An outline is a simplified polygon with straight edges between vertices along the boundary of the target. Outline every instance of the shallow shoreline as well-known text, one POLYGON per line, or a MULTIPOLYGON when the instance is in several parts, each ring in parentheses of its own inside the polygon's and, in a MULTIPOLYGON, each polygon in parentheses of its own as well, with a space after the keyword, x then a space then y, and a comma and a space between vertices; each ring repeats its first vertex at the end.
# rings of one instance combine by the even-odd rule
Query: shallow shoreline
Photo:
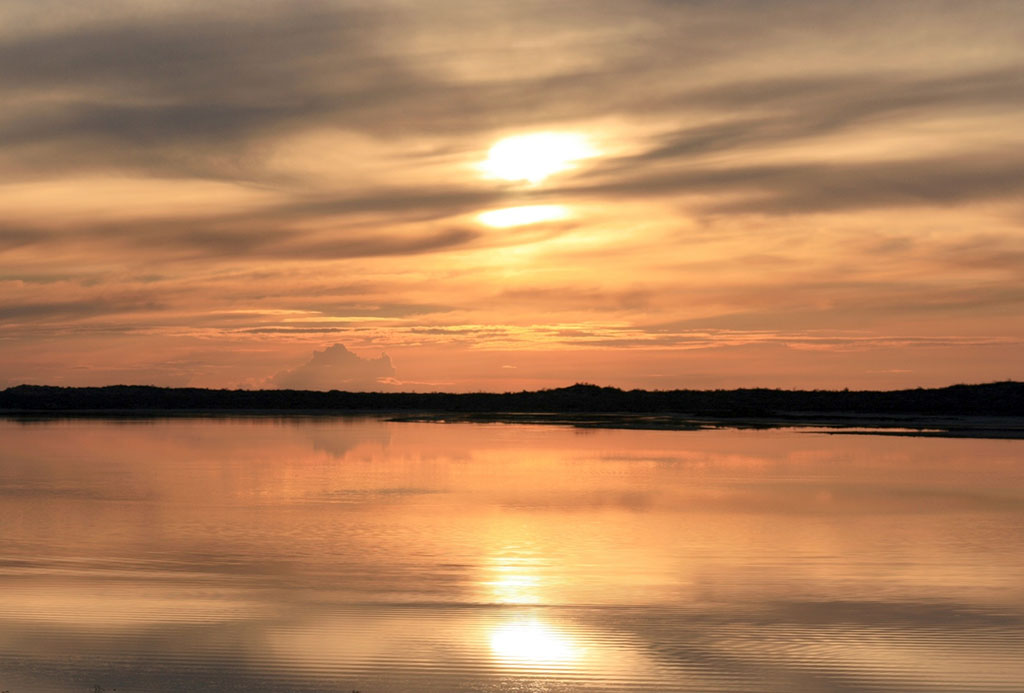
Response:
POLYGON ((504 413, 439 413, 389 417, 390 421, 445 423, 491 423, 557 425, 585 428, 630 429, 688 431, 723 429, 758 430, 787 429, 805 429, 809 432, 854 435, 881 435, 923 437, 1013 439, 1024 439, 1024 417, 964 417, 844 415, 800 413, 753 417, 723 417, 680 414, 622 413, 592 414, 504 413))
POLYGON ((837 414, 813 412, 796 412, 762 416, 721 416, 675 413, 649 413, 615 412, 602 413, 397 411, 391 410, 267 409, 147 409, 37 410, 9 410, 0 410, 0 418, 32 423, 57 420, 100 419, 125 422, 164 419, 213 418, 299 419, 308 418, 373 418, 393 422, 424 423, 462 423, 569 426, 574 428, 659 430, 680 432, 723 429, 752 430, 792 429, 835 435, 873 435, 956 438, 1024 439, 1024 417, 837 414))

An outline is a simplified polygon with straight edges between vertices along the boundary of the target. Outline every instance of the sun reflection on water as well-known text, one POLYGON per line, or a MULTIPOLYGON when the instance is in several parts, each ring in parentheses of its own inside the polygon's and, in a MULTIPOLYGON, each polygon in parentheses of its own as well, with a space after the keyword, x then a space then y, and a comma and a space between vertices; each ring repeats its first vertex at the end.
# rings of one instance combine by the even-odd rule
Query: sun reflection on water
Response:
POLYGON ((547 602, 545 574, 548 568, 547 563, 531 551, 520 546, 508 546, 488 557, 480 584, 486 591, 482 596, 490 603, 511 605, 542 604, 547 602))
POLYGON ((493 654, 505 663, 522 665, 567 663, 580 659, 585 650, 564 633, 537 619, 531 618, 504 624, 493 631, 490 638, 490 644, 493 654))

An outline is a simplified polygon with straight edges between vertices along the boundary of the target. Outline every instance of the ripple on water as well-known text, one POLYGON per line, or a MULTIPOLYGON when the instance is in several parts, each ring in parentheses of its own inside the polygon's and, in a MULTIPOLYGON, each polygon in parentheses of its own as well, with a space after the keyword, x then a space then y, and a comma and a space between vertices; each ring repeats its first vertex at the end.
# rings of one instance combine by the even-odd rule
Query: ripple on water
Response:
POLYGON ((415 424, 179 420, 140 427, 83 422, 61 428, 1 426, 0 487, 8 489, 0 514, 0 690, 22 693, 89 691, 96 685, 126 693, 189 691, 420 693, 463 691, 604 691, 816 693, 1020 692, 1024 674, 1024 484, 1019 441, 945 441, 764 432, 573 431, 569 429, 415 424))

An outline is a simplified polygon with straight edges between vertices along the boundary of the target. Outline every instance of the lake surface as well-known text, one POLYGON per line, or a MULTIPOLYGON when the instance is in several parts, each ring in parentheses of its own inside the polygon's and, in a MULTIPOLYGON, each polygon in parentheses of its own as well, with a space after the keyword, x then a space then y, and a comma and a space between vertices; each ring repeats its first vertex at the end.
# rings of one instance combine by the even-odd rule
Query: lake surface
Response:
POLYGON ((392 423, 374 419, 292 419, 0 422, 0 690, 16 693, 83 691, 325 691, 373 693, 451 691, 801 691, 1024 691, 1024 441, 944 439, 777 431, 701 431, 581 430, 550 426, 392 423))

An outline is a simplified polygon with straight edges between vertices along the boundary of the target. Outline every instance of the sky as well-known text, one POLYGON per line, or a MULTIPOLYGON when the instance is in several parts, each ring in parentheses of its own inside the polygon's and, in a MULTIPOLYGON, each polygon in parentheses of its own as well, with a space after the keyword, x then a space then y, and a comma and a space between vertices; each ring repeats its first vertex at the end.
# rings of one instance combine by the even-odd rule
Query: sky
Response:
POLYGON ((447 391, 538 389, 586 382, 629 388, 899 388, 1024 378, 1024 2, 921 1, 433 0, 203 2, 184 0, 2 0, 0 18, 0 387, 26 383, 64 385, 149 384, 172 386, 447 391))

